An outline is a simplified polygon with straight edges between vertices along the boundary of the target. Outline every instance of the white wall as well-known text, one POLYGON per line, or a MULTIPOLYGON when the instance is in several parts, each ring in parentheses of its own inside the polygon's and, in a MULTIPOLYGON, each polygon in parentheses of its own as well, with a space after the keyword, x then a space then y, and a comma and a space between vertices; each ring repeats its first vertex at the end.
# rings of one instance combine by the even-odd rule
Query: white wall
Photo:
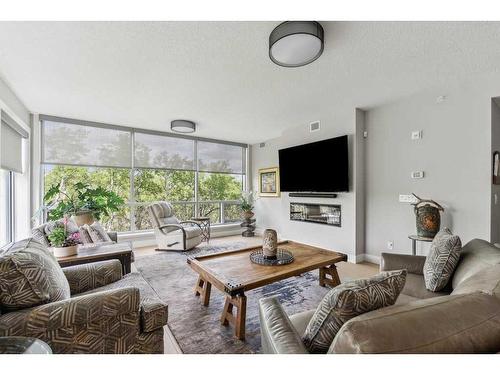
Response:
MULTIPOLYGON (((356 261, 356 247, 355 236, 356 221, 355 216, 354 167, 356 115, 355 109, 350 109, 342 114, 328 114, 311 119, 310 121, 321 120, 321 131, 309 133, 309 124, 302 124, 284 133, 281 137, 266 141, 263 149, 257 144, 251 146, 252 169, 251 169, 254 180, 252 189, 258 192, 258 181, 256 177, 259 169, 278 166, 278 150, 284 148, 312 142, 343 135, 349 135, 350 171, 349 182, 350 188, 348 193, 340 193, 336 199, 318 198, 290 198, 287 193, 282 193, 280 198, 262 197, 256 201, 255 210, 258 230, 269 228, 275 229, 281 239, 288 239, 322 247, 348 254, 350 261, 356 261), (293 221, 289 220, 289 205, 291 201, 309 203, 319 203, 340 204, 342 209, 342 227, 337 227, 318 224, 293 221)), ((328 163, 325 161, 325 173, 328 173, 328 163)))
MULTIPOLYGON (((416 232, 413 207, 408 204, 398 202, 398 195, 414 192, 423 198, 432 198, 445 207, 441 226, 447 226, 460 236, 464 243, 474 238, 490 239, 491 161, 491 98, 500 94, 500 74, 496 73, 472 78, 462 83, 457 83, 452 87, 432 89, 371 110, 366 113, 366 126, 368 133, 366 144, 366 258, 375 260, 382 251, 411 253, 411 244, 407 236, 416 232), (412 130, 423 130, 423 139, 413 142, 410 137, 412 130), (412 180, 409 173, 421 170, 425 172, 425 179, 412 180), (446 101, 437 104, 436 98, 440 95, 446 95, 446 101), (387 241, 394 241, 394 250, 387 250, 387 241)), ((429 244, 420 244, 416 251, 425 255, 429 244)))

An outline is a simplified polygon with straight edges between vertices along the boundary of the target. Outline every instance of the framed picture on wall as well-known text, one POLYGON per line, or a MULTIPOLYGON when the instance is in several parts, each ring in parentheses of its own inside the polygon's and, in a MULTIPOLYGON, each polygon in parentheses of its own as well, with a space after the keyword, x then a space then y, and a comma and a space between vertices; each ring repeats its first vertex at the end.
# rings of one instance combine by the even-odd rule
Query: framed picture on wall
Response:
POLYGON ((266 197, 280 197, 279 172, 279 167, 273 167, 271 168, 259 169, 259 196, 266 197))
POLYGON ((493 184, 498 185, 500 184, 500 155, 498 151, 493 152, 493 163, 492 182, 493 184))

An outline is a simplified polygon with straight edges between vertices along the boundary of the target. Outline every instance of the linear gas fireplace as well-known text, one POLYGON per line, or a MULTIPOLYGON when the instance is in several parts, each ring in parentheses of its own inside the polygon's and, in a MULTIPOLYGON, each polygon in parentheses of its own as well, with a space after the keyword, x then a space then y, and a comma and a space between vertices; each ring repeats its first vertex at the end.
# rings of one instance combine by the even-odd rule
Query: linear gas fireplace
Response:
POLYGON ((341 227, 341 206, 339 205, 320 204, 308 203, 294 203, 290 203, 290 220, 317 223, 341 227))

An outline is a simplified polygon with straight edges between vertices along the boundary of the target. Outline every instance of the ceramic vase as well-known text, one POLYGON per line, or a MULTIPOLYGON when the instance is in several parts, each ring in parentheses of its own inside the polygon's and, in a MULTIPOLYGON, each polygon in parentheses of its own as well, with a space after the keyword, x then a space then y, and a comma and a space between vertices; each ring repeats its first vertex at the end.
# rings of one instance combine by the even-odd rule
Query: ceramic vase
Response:
POLYGON ((75 255, 77 254, 78 245, 72 245, 74 246, 60 247, 52 247, 53 252, 55 257, 65 257, 75 255))
POLYGON ((264 257, 269 258, 275 258, 277 254, 277 233, 275 230, 271 229, 266 229, 263 234, 263 247, 262 245, 263 253, 264 257))
POLYGON ((72 217, 73 221, 77 224, 78 228, 86 224, 90 225, 95 221, 92 212, 88 211, 81 211, 83 212, 78 212, 72 217))

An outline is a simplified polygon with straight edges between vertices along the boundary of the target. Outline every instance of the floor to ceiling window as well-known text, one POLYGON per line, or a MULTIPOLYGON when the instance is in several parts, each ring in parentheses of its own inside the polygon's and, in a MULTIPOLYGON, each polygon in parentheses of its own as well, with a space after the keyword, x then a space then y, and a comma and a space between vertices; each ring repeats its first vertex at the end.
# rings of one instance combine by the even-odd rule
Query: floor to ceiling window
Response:
POLYGON ((43 191, 60 182, 69 193, 77 182, 86 182, 92 185, 106 187, 121 196, 127 203, 121 210, 101 219, 106 228, 123 232, 150 229, 151 225, 146 208, 153 201, 168 201, 172 203, 178 217, 185 220, 195 216, 209 216, 215 225, 239 221, 238 200, 246 185, 246 145, 188 137, 181 137, 168 133, 152 132, 45 116, 40 116, 42 129, 43 191))
POLYGON ((13 220, 12 209, 13 203, 12 194, 13 190, 12 187, 13 177, 13 173, 6 170, 0 169, 0 246, 10 243, 13 239, 13 220))
MULTIPOLYGON (((1 110, 0 117, 1 121, 0 130, 0 247, 15 240, 16 228, 16 215, 24 219, 23 212, 16 210, 16 194, 15 184, 17 179, 24 177, 23 172, 26 156, 25 152, 26 146, 26 142, 29 136, 28 132, 3 110, 1 110)), ((26 199, 26 197, 18 197, 18 203, 21 198, 26 199)))

